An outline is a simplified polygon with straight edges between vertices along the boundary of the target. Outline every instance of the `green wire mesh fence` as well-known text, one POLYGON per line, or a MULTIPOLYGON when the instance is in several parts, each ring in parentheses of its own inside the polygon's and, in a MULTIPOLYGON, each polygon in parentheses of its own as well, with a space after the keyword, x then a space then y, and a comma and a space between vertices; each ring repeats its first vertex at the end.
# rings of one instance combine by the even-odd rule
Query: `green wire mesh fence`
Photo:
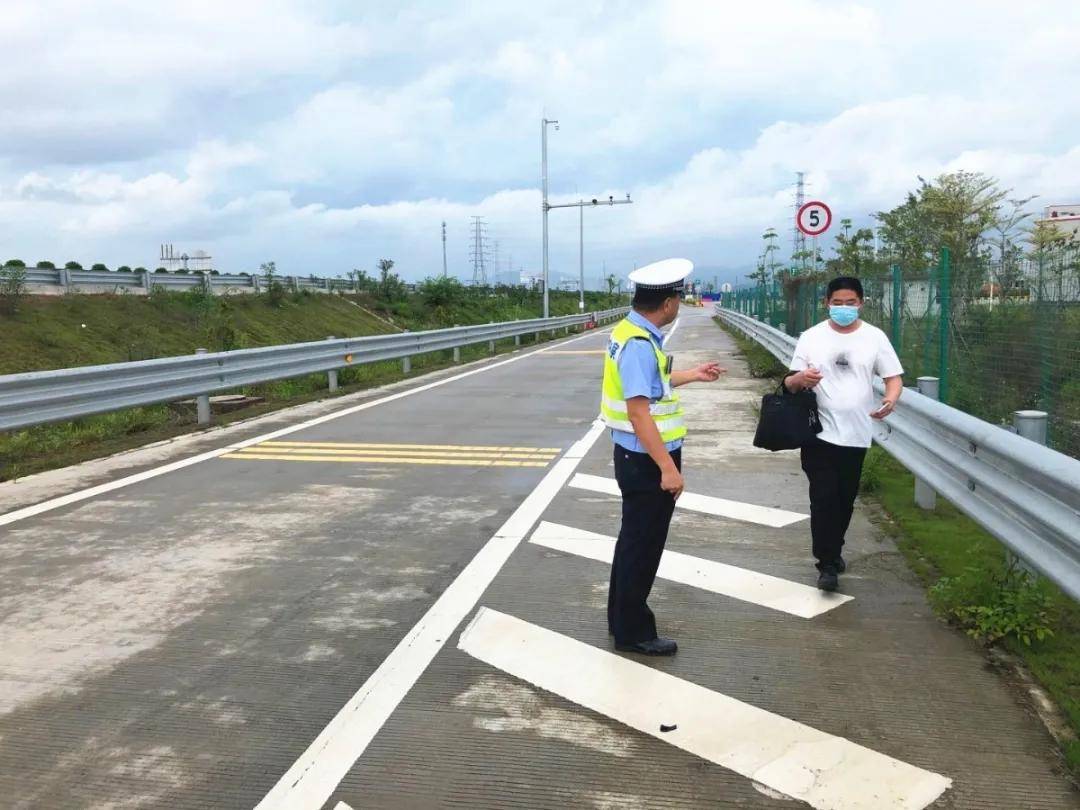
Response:
MULTIPOLYGON (((1080 247, 1070 247, 1000 260, 982 258, 957 260, 943 249, 937 265, 921 268, 893 267, 861 277, 865 293, 863 318, 887 332, 900 356, 909 382, 920 376, 938 376, 942 401, 988 421, 1010 425, 1013 411, 1031 409, 1049 413, 1048 444, 1056 450, 1080 458, 1080 247)), ((723 305, 754 316, 795 336, 826 317, 824 298, 828 275, 809 276, 781 275, 771 283, 742 288, 722 296, 723 305)))

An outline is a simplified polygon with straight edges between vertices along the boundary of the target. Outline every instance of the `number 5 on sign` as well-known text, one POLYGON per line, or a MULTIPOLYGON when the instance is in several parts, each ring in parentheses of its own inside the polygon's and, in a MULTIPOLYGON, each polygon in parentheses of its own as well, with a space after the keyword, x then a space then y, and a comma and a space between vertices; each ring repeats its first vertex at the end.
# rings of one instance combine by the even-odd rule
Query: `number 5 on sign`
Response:
POLYGON ((831 226, 832 216, 831 209, 822 201, 809 201, 798 210, 796 218, 796 225, 801 232, 809 236, 817 236, 824 233, 831 226))

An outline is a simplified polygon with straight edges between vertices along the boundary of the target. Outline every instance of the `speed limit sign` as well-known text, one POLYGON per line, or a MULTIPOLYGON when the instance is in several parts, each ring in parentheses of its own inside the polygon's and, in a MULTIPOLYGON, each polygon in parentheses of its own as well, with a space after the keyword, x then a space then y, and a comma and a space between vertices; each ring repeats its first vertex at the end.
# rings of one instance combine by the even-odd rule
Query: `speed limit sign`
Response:
POLYGON ((831 209, 822 201, 808 201, 797 212, 796 223, 799 230, 807 236, 817 236, 823 233, 830 227, 832 219, 831 209))

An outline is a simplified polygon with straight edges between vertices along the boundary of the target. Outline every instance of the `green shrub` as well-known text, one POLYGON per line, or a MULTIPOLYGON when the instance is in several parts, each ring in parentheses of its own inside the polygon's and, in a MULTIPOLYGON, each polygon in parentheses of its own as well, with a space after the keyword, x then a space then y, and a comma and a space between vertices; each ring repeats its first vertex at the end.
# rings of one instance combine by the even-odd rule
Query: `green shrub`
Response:
POLYGON ((944 577, 930 588, 930 598, 935 607, 973 638, 989 646, 1005 639, 1014 639, 1027 646, 1053 636, 1052 599, 1043 586, 1014 559, 1010 559, 1004 566, 996 570, 983 566, 971 566, 958 577, 944 577))

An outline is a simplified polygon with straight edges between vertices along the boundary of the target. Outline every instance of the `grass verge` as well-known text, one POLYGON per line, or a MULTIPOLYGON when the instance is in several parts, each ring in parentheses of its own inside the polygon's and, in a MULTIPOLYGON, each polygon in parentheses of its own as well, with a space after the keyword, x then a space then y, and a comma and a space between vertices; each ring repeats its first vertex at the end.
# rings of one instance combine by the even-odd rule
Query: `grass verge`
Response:
POLYGON ((713 317, 714 321, 731 336, 748 365, 750 376, 757 378, 779 378, 788 370, 777 358, 755 341, 746 337, 736 330, 730 327, 718 317, 713 317))

